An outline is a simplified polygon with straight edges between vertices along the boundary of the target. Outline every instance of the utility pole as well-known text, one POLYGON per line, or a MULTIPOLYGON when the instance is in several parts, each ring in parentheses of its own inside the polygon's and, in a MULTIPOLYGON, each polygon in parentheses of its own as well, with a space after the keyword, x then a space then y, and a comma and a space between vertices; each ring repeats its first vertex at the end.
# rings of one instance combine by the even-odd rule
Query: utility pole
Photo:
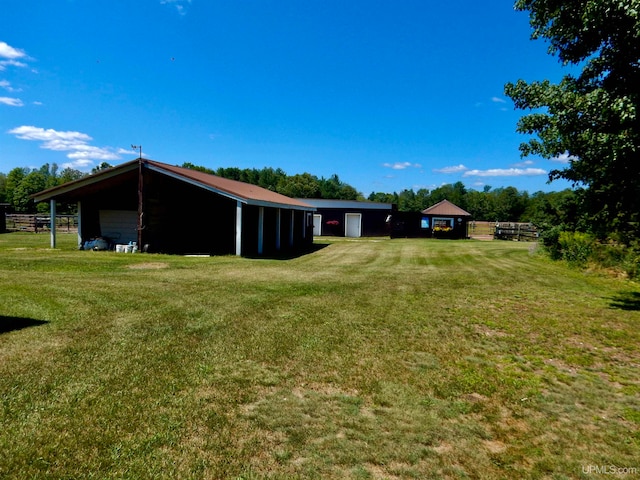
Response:
POLYGON ((142 247, 142 231, 144 227, 143 219, 144 213, 144 190, 143 174, 142 145, 137 146, 132 144, 131 147, 134 150, 139 149, 138 170, 138 207, 137 230, 137 244, 139 249, 143 248, 142 247))

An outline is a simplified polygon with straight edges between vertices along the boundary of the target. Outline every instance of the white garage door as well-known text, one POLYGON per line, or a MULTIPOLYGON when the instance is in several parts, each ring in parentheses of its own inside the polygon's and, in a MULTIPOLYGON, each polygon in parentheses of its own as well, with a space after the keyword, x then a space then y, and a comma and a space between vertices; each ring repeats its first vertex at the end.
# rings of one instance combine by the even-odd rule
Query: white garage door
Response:
POLYGON ((100 210, 99 213, 101 235, 118 244, 127 244, 130 242, 137 242, 137 211, 113 210, 100 210))

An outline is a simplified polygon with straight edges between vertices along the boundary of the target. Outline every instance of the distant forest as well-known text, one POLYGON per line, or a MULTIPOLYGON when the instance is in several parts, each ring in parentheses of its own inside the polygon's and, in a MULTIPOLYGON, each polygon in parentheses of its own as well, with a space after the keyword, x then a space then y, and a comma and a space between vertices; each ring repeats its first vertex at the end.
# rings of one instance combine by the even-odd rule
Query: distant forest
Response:
MULTIPOLYGON (((444 185, 432 190, 424 189, 406 189, 399 192, 372 192, 366 197, 350 185, 340 180, 337 174, 324 178, 307 173, 288 175, 281 169, 266 168, 258 169, 242 169, 234 167, 211 169, 186 162, 180 166, 252 184, 295 198, 315 198, 371 201, 396 204, 399 211, 421 211, 442 200, 447 199, 470 213, 475 220, 525 222, 531 222, 543 227, 561 225, 572 225, 577 217, 577 206, 580 199, 580 190, 567 189, 559 192, 536 192, 532 194, 509 187, 493 189, 487 185, 480 191, 466 188, 462 182, 444 185)), ((48 204, 35 205, 30 196, 34 193, 89 175, 74 169, 66 168, 60 171, 56 164, 46 164, 37 169, 15 168, 6 174, 0 172, 0 203, 7 203, 11 211, 18 213, 48 212, 48 204)), ((59 205, 59 213, 73 213, 76 205, 59 205)), ((104 163, 93 169, 92 174, 112 166, 104 163)))

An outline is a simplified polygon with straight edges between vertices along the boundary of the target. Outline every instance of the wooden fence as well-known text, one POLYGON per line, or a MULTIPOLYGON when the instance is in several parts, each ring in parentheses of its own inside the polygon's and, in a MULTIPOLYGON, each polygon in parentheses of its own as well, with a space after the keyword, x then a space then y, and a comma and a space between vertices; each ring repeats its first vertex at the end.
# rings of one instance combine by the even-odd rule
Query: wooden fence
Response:
POLYGON ((481 240, 493 240, 494 236, 495 228, 495 222, 479 221, 471 221, 467 223, 467 235, 469 238, 481 240))
POLYGON ((492 239, 519 241, 538 241, 539 232, 534 225, 530 223, 504 222, 470 221, 468 225, 467 233, 469 238, 484 240, 494 240, 492 239))
POLYGON ((495 223, 495 229, 494 238, 501 240, 526 241, 538 241, 538 230, 533 224, 529 223, 499 222, 495 223))
MULTIPOLYGON (((43 232, 48 232, 50 229, 50 221, 51 217, 47 215, 5 214, 6 232, 12 232, 21 231, 38 233, 43 232)), ((56 231, 63 233, 77 233, 77 215, 56 215, 56 231)))

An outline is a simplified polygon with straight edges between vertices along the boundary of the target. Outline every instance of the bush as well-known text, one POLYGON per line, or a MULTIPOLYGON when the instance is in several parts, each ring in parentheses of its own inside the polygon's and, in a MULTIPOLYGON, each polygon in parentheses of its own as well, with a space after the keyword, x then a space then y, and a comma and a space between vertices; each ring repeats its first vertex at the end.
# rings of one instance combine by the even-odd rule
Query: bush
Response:
POLYGON ((623 271, 630 278, 636 278, 640 276, 640 242, 634 241, 629 245, 625 245, 617 243, 613 243, 599 244, 593 255, 593 261, 606 268, 612 268, 623 271))
POLYGON ((563 230, 562 226, 556 226, 548 229, 544 229, 540 235, 540 240, 543 246, 553 260, 559 260, 562 258, 562 254, 561 249, 559 243, 559 237, 563 230))
POLYGON ((561 258, 572 264, 585 265, 589 261, 594 249, 595 242, 595 238, 588 234, 579 232, 572 232, 564 231, 559 233, 558 242, 561 253, 561 258))
POLYGON ((595 237, 587 233, 567 231, 558 226, 549 229, 543 232, 540 237, 543 246, 551 258, 555 260, 564 260, 571 264, 583 267, 588 264, 592 264, 602 268, 618 270, 623 272, 630 278, 640 277, 640 241, 636 240, 628 245, 614 241, 604 242, 598 242, 595 237))

